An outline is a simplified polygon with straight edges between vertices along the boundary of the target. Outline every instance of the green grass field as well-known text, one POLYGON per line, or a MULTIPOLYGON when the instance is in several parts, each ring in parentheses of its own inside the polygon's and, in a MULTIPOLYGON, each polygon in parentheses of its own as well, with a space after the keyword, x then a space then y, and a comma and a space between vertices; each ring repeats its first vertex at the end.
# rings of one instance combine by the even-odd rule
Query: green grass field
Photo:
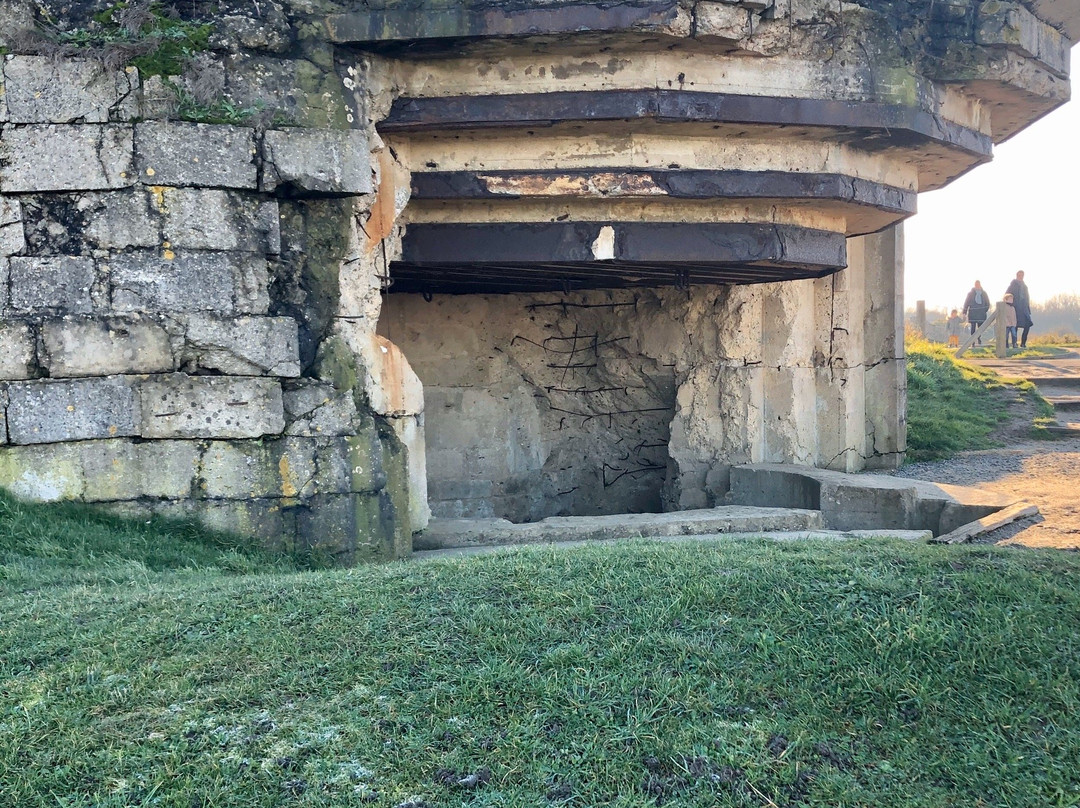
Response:
POLYGON ((912 545, 897 541, 840 543, 716 542, 686 545, 635 543, 568 549, 535 548, 483 557, 304 572, 190 529, 166 528, 154 543, 153 527, 98 519, 77 508, 42 508, 3 501, 0 526, 0 804, 16 806, 656 806, 1043 806, 1080 805, 1080 557, 1062 553, 912 545))
MULTIPOLYGON (((311 560, 271 556, 230 537, 180 523, 123 521, 76 506, 31 506, 0 496, 0 805, 117 808, 131 806, 378 806, 412 808, 463 806, 987 806, 1075 806, 1080 797, 1080 557, 1066 553, 914 545, 896 541, 827 543, 718 540, 701 544, 619 543, 571 549, 534 548, 479 557, 342 570, 311 569, 311 560)), ((916 344, 909 372, 912 435, 926 452, 943 453, 989 440, 999 404, 1033 393, 916 344)))
POLYGON ((908 393, 908 460, 924 460, 945 457, 958 451, 984 449, 994 447, 993 432, 997 426, 1015 415, 1019 404, 1031 422, 1030 437, 1040 437, 1040 421, 1053 417, 1053 408, 1038 394, 1031 382, 1004 378, 989 370, 955 359, 952 351, 940 344, 910 337, 906 340, 908 393))

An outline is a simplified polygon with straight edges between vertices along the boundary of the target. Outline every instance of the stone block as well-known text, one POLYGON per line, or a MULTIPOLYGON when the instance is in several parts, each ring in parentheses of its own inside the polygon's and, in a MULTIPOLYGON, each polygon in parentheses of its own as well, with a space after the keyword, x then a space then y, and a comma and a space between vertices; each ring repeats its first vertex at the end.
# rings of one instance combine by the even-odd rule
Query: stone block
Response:
POLYGON ((361 130, 290 129, 267 131, 264 141, 264 163, 263 190, 272 191, 282 184, 304 191, 329 194, 365 194, 373 191, 369 149, 366 134, 361 130))
POLYGON ((267 264, 264 258, 248 253, 213 253, 159 254, 155 252, 133 252, 114 256, 109 263, 112 292, 112 308, 118 312, 187 312, 210 311, 224 314, 243 313, 264 313, 269 306, 267 264))
POLYGON ((391 560, 408 557, 411 553, 411 534, 402 534, 402 525, 408 517, 399 513, 392 498, 386 490, 371 494, 319 495, 295 510, 297 548, 328 557, 338 563, 348 564, 363 561, 391 560))
POLYGON ((87 59, 17 55, 5 60, 4 67, 5 101, 7 106, 9 123, 105 123, 111 120, 131 118, 134 112, 134 93, 138 86, 138 73, 134 67, 120 72, 105 69, 100 61, 87 59))
POLYGON ((12 308, 21 311, 35 311, 46 310, 74 314, 89 314, 93 309, 93 288, 97 278, 94 263, 90 258, 70 256, 42 257, 44 258, 14 257, 9 259, 10 284, 11 290, 10 304, 12 308))
POLYGON ((42 364, 52 378, 169 372, 175 369, 169 336, 163 327, 154 321, 135 317, 131 318, 85 319, 69 317, 45 322, 42 327, 42 364))
POLYGON ((191 496, 194 489, 194 478, 201 447, 198 442, 161 440, 136 443, 136 456, 139 464, 140 494, 145 497, 172 499, 185 499, 191 496))
POLYGON ((153 186, 167 186, 254 189, 257 185, 257 171, 255 163, 254 131, 250 128, 233 126, 188 123, 145 122, 135 126, 135 148, 137 175, 143 183, 153 186))
POLYGON ((76 444, 84 480, 83 489, 79 498, 87 502, 109 502, 135 500, 146 498, 171 499, 185 499, 191 496, 199 450, 198 443, 187 441, 160 441, 136 443, 129 440, 82 441, 76 444))
POLYGON ((187 320, 185 351, 198 367, 215 370, 228 375, 246 375, 296 377, 300 375, 297 323, 289 317, 245 317, 229 319, 202 315, 192 315, 187 320))
POLYGON ((0 257, 10 256, 25 250, 26 242, 23 227, 22 207, 18 198, 8 197, 0 197, 0 257))
POLYGON ((383 447, 373 423, 369 421, 369 426, 356 435, 336 438, 318 439, 316 452, 318 472, 315 482, 318 493, 368 493, 380 490, 387 485, 387 475, 383 462, 384 456, 383 447))
POLYGON ((254 195, 211 189, 154 187, 152 201, 164 218, 163 237, 173 248, 255 252, 265 254, 279 254, 281 245, 278 207, 276 201, 266 201, 254 195))
POLYGON ((84 477, 81 461, 80 443, 0 447, 0 486, 21 500, 32 502, 49 502, 81 499, 84 488, 84 477))
POLYGON ((121 250, 136 247, 157 247, 162 242, 159 224, 153 220, 145 193, 135 190, 87 194, 76 202, 77 215, 85 222, 82 234, 73 233, 73 237, 80 237, 91 246, 101 249, 121 250))
POLYGON ((117 124, 87 124, 77 125, 50 124, 6 127, 0 139, 0 193, 22 193, 52 191, 100 190, 128 187, 134 183, 132 126, 117 124))
POLYGON ((34 335, 28 323, 15 320, 0 320, 0 379, 27 379, 32 376, 35 357, 35 340, 34 335))
POLYGON ((124 250, 133 247, 157 247, 160 243, 160 227, 151 217, 145 194, 142 190, 124 189, 117 191, 31 195, 26 198, 24 208, 25 235, 31 253, 38 256, 87 254, 96 249, 124 250))
POLYGON ((351 391, 337 391, 332 385, 315 383, 284 391, 283 400, 287 426, 284 434, 310 436, 342 436, 354 434, 357 427, 358 415, 351 391))
POLYGON ((284 423, 280 384, 275 380, 259 378, 193 377, 182 374, 169 376, 141 383, 139 393, 143 414, 140 435, 153 438, 253 438, 282 432, 284 423))
POLYGON ((134 436, 139 434, 139 403, 129 380, 123 377, 69 380, 42 380, 10 383, 8 389, 8 407, 7 414, 9 438, 12 444, 34 444, 134 436))
POLYGON ((276 441, 214 441, 208 445, 202 457, 199 475, 200 495, 208 498, 237 499, 278 497, 286 498, 309 497, 315 493, 316 461, 316 444, 312 439, 290 438, 276 441))
POLYGON ((124 439, 7 447, 0 451, 0 485, 22 498, 36 501, 75 500, 86 502, 117 502, 149 498, 182 499, 190 497, 195 466, 199 455, 199 444, 188 441, 158 441, 139 443, 124 439))
POLYGON ((293 550, 294 519, 289 510, 283 509, 281 499, 255 499, 239 500, 199 500, 183 503, 183 508, 176 508, 174 503, 167 509, 159 508, 158 512, 164 516, 169 516, 193 518, 211 529, 226 533, 257 539, 264 547, 273 551, 285 552, 293 550))

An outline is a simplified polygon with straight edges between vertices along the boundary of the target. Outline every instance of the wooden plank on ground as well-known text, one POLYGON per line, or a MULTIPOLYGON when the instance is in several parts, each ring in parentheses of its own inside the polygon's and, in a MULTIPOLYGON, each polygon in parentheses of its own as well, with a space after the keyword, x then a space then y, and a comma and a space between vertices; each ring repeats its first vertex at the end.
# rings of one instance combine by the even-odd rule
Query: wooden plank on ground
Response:
POLYGON ((1040 514, 1038 507, 1024 502, 1018 502, 999 511, 977 520, 966 524, 948 533, 931 540, 934 543, 945 543, 949 544, 969 542, 978 536, 1024 518, 1040 514))

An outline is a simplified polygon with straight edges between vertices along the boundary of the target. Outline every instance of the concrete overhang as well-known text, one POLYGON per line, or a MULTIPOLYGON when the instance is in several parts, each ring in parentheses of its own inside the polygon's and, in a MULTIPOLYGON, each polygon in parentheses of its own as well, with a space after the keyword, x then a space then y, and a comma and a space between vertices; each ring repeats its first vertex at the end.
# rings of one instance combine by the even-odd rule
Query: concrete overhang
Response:
POLYGON ((799 134, 823 142, 841 143, 868 153, 893 153, 919 168, 919 190, 933 190, 992 157, 992 138, 988 134, 956 122, 936 112, 914 106, 858 101, 668 90, 597 90, 529 94, 407 98, 398 99, 377 129, 386 135, 546 129, 564 131, 576 128, 600 134, 631 126, 638 133, 677 131, 688 136, 753 139, 799 134))

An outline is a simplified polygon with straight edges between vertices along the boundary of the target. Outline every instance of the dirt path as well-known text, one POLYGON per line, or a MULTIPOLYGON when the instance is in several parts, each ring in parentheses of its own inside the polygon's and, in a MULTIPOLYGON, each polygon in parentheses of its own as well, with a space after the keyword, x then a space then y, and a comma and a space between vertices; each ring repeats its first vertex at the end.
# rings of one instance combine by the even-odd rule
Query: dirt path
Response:
MULTIPOLYGON (((1053 441, 1033 441, 1023 436, 1030 435, 1031 412, 1018 411, 1016 419, 1002 425, 996 436, 1006 448, 961 453, 947 460, 912 464, 899 469, 898 476, 962 485, 971 485, 1019 497, 1039 507, 1041 516, 1008 526, 983 537, 983 541, 1039 547, 1080 549, 1080 437, 1071 437, 1053 441)), ((1074 355, 1055 360, 995 360, 974 362, 990 367, 1004 375, 1032 379, 1043 393, 1051 390, 1052 378, 1061 375, 1080 376, 1080 358, 1074 355)), ((1059 411, 1059 421, 1074 421, 1074 415, 1059 411)))

